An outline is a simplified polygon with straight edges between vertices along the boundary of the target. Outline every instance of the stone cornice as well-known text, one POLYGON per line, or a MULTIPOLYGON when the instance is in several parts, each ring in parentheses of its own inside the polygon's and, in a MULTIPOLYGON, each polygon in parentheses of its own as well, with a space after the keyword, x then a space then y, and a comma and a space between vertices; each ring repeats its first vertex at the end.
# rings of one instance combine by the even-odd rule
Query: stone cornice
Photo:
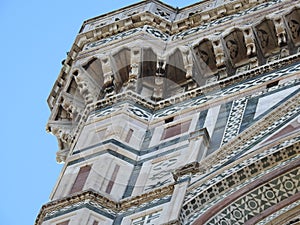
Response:
POLYGON ((151 202, 152 200, 159 199, 168 195, 172 194, 174 189, 174 184, 163 187, 159 189, 145 193, 139 196, 129 197, 131 198, 123 199, 118 202, 108 198, 95 191, 90 189, 61 199, 47 203, 47 204, 43 205, 39 213, 35 222, 35 225, 40 225, 43 221, 47 214, 52 212, 61 210, 66 207, 82 202, 86 202, 90 201, 94 202, 104 208, 115 213, 124 212, 128 210, 133 207, 137 207, 144 203, 151 202))
MULTIPOLYGON (((160 25, 159 26, 154 18, 158 15, 148 12, 146 13, 150 14, 144 18, 146 18, 144 22, 139 22, 134 25, 135 23, 129 26, 128 24, 123 27, 119 27, 120 30, 109 29, 107 30, 111 30, 107 33, 100 30, 94 30, 78 35, 72 47, 67 56, 66 60, 64 60, 63 67, 48 99, 48 103, 51 110, 53 106, 53 99, 57 98, 61 88, 64 86, 67 77, 74 60, 78 57, 77 56, 82 49, 85 44, 94 41, 99 40, 105 37, 111 36, 118 33, 131 29, 135 27, 140 27, 144 25, 149 25, 157 28, 162 31, 166 31, 166 29, 160 25), (152 18, 151 20, 148 19, 152 18)), ((176 34, 182 31, 200 25, 197 23, 192 23, 188 22, 189 24, 184 26, 184 28, 177 28, 173 31, 167 32, 169 33, 176 34)), ((215 12, 209 12, 213 15, 219 15, 217 16, 213 16, 209 19, 204 21, 207 23, 225 15, 222 13, 218 13, 216 12, 220 9, 216 8, 210 10, 218 10, 215 12)), ((249 8, 267 1, 249 1, 249 8)), ((241 8, 237 7, 236 11, 228 11, 226 15, 230 15, 231 13, 235 13, 240 10, 245 10, 245 6, 241 7, 241 8)), ((196 14, 191 16, 191 18, 198 16, 201 12, 197 12, 196 14)), ((145 4, 143 3, 138 3, 134 5, 145 4)), ((163 22, 164 26, 168 23, 167 22, 163 22)), ((235 5, 238 1, 234 1, 235 5)), ((160 20, 164 20, 161 17, 160 20)), ((196 6, 197 4, 191 5, 196 6)), ((224 6, 219 6, 224 8, 224 6)), ((283 4, 287 4, 286 2, 283 4)), ((227 6, 227 4, 225 8, 229 6, 227 6)), ((204 22, 202 21, 200 24, 204 22)), ((204 12, 207 13, 207 11, 204 12)))
MULTIPOLYGON (((294 62, 299 58, 299 54, 295 54, 284 58, 274 62, 260 66, 239 74, 223 79, 216 83, 202 87, 201 88, 202 90, 206 92, 208 91, 215 86, 221 87, 220 86, 220 85, 223 87, 229 84, 232 84, 240 81, 246 78, 250 78, 255 76, 281 67, 290 64, 294 62)), ((59 77, 54 85, 54 87, 51 92, 50 96, 48 98, 48 103, 51 109, 52 109, 54 104, 58 99, 62 90, 62 88, 66 82, 68 74, 70 71, 70 61, 68 61, 64 67, 63 67, 59 76, 59 77)), ((199 91, 199 88, 191 91, 188 93, 193 93, 199 91)))
MULTIPOLYGON (((80 34, 86 34, 91 31, 84 31, 85 26, 101 22, 104 19, 117 17, 117 20, 108 22, 102 25, 94 27, 94 29, 113 30, 112 25, 113 23, 123 24, 123 27, 118 27, 121 31, 125 31, 126 29, 134 27, 134 20, 139 17, 139 21, 143 21, 142 17, 143 13, 137 12, 132 15, 123 15, 121 14, 127 10, 140 9, 137 7, 147 6, 147 4, 152 3, 162 8, 160 10, 168 10, 175 15, 175 19, 167 19, 164 13, 158 13, 149 8, 146 9, 146 14, 151 17, 145 17, 146 24, 153 25, 156 27, 167 28, 169 34, 175 34, 184 30, 208 23, 222 17, 231 15, 243 11, 260 4, 267 2, 267 0, 251 1, 243 1, 237 0, 216 6, 214 1, 209 0, 198 2, 180 9, 176 8, 157 0, 147 0, 120 9, 94 18, 85 21, 82 26, 80 34), (124 22, 122 22, 128 20, 132 20, 130 26, 124 22), (161 26, 158 22, 159 20, 162 25, 161 26)), ((92 36, 92 32, 91 34, 87 36, 92 36)))
MULTIPOLYGON (((131 198, 123 199, 118 202, 108 198, 93 190, 87 190, 74 195, 70 196, 45 204, 40 211, 35 223, 35 225, 40 225, 43 221, 46 216, 50 213, 57 212, 64 209, 76 204, 86 202, 92 202, 99 205, 107 210, 111 213, 123 213, 133 207, 134 208, 139 206, 142 204, 171 195, 174 189, 174 184, 173 184, 145 193, 139 196, 129 197, 131 198)), ((188 173, 194 173, 199 172, 199 163, 195 163, 190 165, 188 173)), ((279 164, 284 161, 276 162, 274 162, 269 167, 279 164)), ((270 148, 270 145, 261 149, 262 152, 270 148)), ((289 145, 285 148, 283 148, 279 151, 285 151, 285 149, 290 147, 289 145)), ((253 154, 248 154, 247 158, 253 157, 253 154)), ((176 224, 177 222, 176 220, 169 224, 176 224)), ((177 173, 178 176, 182 176, 182 174, 177 173)), ((299 145, 298 141, 295 145, 299 145)), ((230 175, 234 176, 234 173, 230 175)), ((237 173, 238 171, 234 172, 237 173)))
MULTIPOLYGON (((158 85, 158 75, 154 73, 155 82, 153 86, 149 87, 153 96, 145 98, 138 93, 137 85, 138 79, 143 78, 138 69, 142 48, 136 48, 133 52, 126 44, 107 55, 94 52, 93 47, 90 51, 93 56, 82 59, 78 59, 79 54, 89 52, 82 50, 86 43, 108 37, 112 38, 111 42, 117 42, 127 38, 123 37, 123 32, 114 38, 110 36, 118 32, 108 29, 107 34, 93 30, 93 35, 89 35, 81 40, 83 34, 79 34, 73 46, 78 46, 69 55, 65 62, 60 74, 48 99, 48 103, 52 112, 46 129, 57 136, 59 144, 58 161, 65 161, 67 150, 71 150, 90 113, 122 101, 132 101, 151 111, 156 111, 201 96, 210 95, 212 92, 222 90, 245 81, 276 70, 294 63, 299 62, 300 54, 294 51, 290 53, 285 43, 280 51, 280 47, 272 50, 278 60, 273 59, 267 62, 269 55, 259 56, 265 58, 259 61, 256 49, 258 40, 254 40, 253 30, 256 24, 252 24, 247 28, 243 28, 236 30, 232 29, 226 30, 227 33, 220 34, 208 41, 213 51, 209 53, 211 61, 216 61, 214 65, 215 71, 199 76, 200 70, 196 49, 202 44, 198 41, 193 44, 182 41, 178 48, 174 48, 174 52, 170 50, 169 54, 173 54, 178 50, 182 56, 184 76, 179 80, 173 80, 184 92, 163 100, 163 85, 158 85), (246 42, 247 48, 240 46, 248 54, 239 57, 241 61, 234 64, 223 42, 230 35, 239 35, 239 42, 246 42), (127 62, 128 74, 123 74, 122 80, 114 68, 116 63, 112 58, 124 49, 130 62, 127 62), (101 81, 95 82, 94 78, 84 68, 88 63, 95 59, 101 69, 101 74, 93 74, 99 76, 101 81), (71 121, 69 127, 58 125, 65 120, 71 121), (72 84, 76 90, 74 93, 67 93, 72 84), (253 49, 255 57, 250 54, 253 49), (214 78, 208 82, 207 77, 214 78), (196 79, 202 79, 198 83, 196 79)), ((153 36, 149 39, 165 38, 161 31, 166 32, 161 27, 151 28, 154 24, 158 25, 157 20, 151 19, 157 13, 149 11, 141 13, 149 14, 144 21, 137 22, 138 32, 143 32, 153 36)), ((252 12, 253 8, 245 14, 238 15, 234 14, 230 20, 237 20, 238 16, 248 16, 254 13, 258 15, 262 10, 265 12, 276 6, 277 7, 291 0, 274 0, 263 4, 264 6, 252 12)), ((276 20, 277 16, 281 17, 292 10, 295 3, 290 5, 288 9, 281 10, 279 15, 267 17, 274 23, 279 20, 276 30, 286 29, 282 18, 276 20)), ((197 104, 198 108, 210 107, 219 103, 223 98, 206 100, 201 104, 197 104)), ((186 34, 181 33, 174 39, 181 39, 180 35, 194 36, 202 30, 205 26, 192 31, 193 28, 186 28, 186 34)), ((167 56, 159 56, 153 51, 157 58, 156 67, 161 63, 166 67, 167 61, 167 56)), ((243 89, 243 95, 249 94, 254 88, 243 89)), ((222 26, 229 21, 225 19, 224 21, 217 21, 217 26, 222 26)), ((225 95, 227 99, 235 97, 233 92, 225 95)), ((262 82, 265 86, 275 80, 267 80, 262 82)), ((165 74, 160 74, 165 79, 171 79, 165 74)), ((255 3, 251 2, 252 6, 266 1, 260 1, 255 3)), ((280 33, 275 33, 275 42, 280 41, 276 36, 280 33)), ((162 116, 155 117, 151 119, 163 119, 162 116)), ((167 40, 173 40, 173 37, 169 35, 167 40)), ((261 89, 263 84, 257 84, 261 89)), ((95 50, 103 47, 96 46, 95 50)), ((123 25, 129 29, 133 27, 123 25)), ((286 30, 283 37, 287 37, 286 30)), ((160 71, 157 67, 154 71, 160 71)), ((266 18, 261 17, 260 21, 266 18)), ((139 35, 136 32, 133 36, 139 35)))
MULTIPOLYGON (((205 86, 184 93, 179 96, 175 96, 167 99, 156 102, 144 98, 140 95, 132 91, 129 91, 118 94, 91 104, 87 106, 83 113, 80 121, 73 134, 73 142, 76 138, 85 124, 89 116, 92 111, 94 112, 101 109, 114 104, 124 101, 129 100, 134 102, 153 111, 161 109, 199 96, 208 94, 213 91, 218 90, 237 83, 242 82, 251 78, 258 77, 259 75, 268 73, 289 65, 299 61, 300 57, 300 53, 290 56, 280 60, 250 70, 227 78, 205 86)), ((267 85, 267 83, 264 83, 260 85, 267 85)), ((269 83, 274 81, 272 79, 269 83)), ((212 105, 211 101, 209 104, 212 105)), ((245 96, 247 93, 245 91, 245 96)), ((205 106, 205 104, 202 105, 205 106)))

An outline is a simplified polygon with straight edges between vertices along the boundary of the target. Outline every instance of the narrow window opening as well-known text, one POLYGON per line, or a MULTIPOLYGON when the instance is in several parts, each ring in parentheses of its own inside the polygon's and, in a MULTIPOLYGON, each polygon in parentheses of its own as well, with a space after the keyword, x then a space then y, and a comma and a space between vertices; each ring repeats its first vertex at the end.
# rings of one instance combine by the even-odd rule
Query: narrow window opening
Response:
POLYGON ((109 194, 110 194, 115 181, 119 170, 120 168, 120 166, 119 165, 115 165, 115 167, 112 175, 110 180, 108 184, 105 192, 109 194))
POLYGON ((133 133, 133 129, 130 129, 127 134, 125 140, 125 142, 129 143, 133 133))
POLYGON ((99 225, 99 222, 95 220, 94 219, 93 225, 99 225))
POLYGON ((80 168, 80 169, 73 185, 71 189, 70 194, 76 193, 77 192, 82 191, 83 188, 85 184, 91 169, 91 167, 90 165, 86 165, 86 166, 80 168))
POLYGON ((174 117, 170 117, 170 118, 165 119, 165 123, 169 123, 174 121, 174 117))
POLYGON ((68 225, 70 221, 71 220, 69 220, 55 224, 58 225, 68 225))
POLYGON ((189 120, 190 121, 185 121, 185 122, 174 125, 166 128, 163 133, 161 141, 162 140, 163 140, 177 135, 183 133, 187 132, 189 129, 191 121, 189 120))
POLYGON ((268 83, 266 87, 267 89, 278 85, 279 81, 274 81, 276 82, 273 82, 269 84, 268 83))

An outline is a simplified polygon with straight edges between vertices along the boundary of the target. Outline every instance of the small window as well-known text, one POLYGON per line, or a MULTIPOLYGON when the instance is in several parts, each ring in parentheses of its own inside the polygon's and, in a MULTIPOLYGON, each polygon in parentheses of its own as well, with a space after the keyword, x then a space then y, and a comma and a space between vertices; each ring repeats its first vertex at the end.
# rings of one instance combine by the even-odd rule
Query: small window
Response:
POLYGON ((162 136, 162 140, 175 136, 179 134, 187 132, 189 129, 191 121, 189 120, 190 121, 186 121, 182 123, 181 123, 165 128, 165 129, 162 136))
POLYGON ((95 220, 94 221, 92 225, 99 225, 99 222, 95 220))
POLYGON ((279 81, 277 81, 267 84, 266 89, 267 87, 267 89, 278 85, 279 83, 279 81))
POLYGON ((161 213, 161 211, 157 211, 159 212, 154 212, 147 215, 145 215, 141 217, 134 219, 131 224, 134 225, 138 225, 155 224, 160 224, 159 221, 161 213))
POLYGON ((170 117, 170 118, 165 119, 165 123, 169 123, 174 121, 174 117, 170 117))
POLYGON ((119 165, 115 165, 115 167, 113 173, 111 177, 111 179, 110 179, 105 192, 109 194, 110 194, 115 181, 120 168, 120 167, 119 165))
POLYGON ((125 142, 129 143, 129 142, 131 138, 133 133, 133 129, 130 129, 127 134, 125 140, 125 142))
POLYGON ((55 224, 58 225, 68 225, 70 221, 71 220, 69 220, 55 224))
POLYGON ((82 191, 83 188, 85 184, 91 169, 91 167, 90 165, 86 165, 88 166, 81 167, 76 178, 74 183, 71 189, 70 194, 76 193, 77 192, 82 191))

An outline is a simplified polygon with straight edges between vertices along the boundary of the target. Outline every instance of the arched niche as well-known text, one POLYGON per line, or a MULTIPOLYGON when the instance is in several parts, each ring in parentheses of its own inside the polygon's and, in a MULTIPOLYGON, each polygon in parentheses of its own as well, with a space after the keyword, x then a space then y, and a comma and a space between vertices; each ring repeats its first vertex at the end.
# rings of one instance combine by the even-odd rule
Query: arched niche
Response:
POLYGON ((131 61, 131 50, 128 48, 122 48, 122 49, 117 52, 118 53, 113 54, 114 63, 115 81, 117 90, 118 90, 122 87, 124 83, 127 83, 129 77, 131 61))
POLYGON ((280 51, 279 50, 278 42, 276 34, 275 26, 272 20, 268 19, 264 19, 261 23, 256 26, 255 25, 255 30, 260 48, 264 57, 267 57, 280 51))
POLYGON ((293 10, 288 14, 285 17, 287 24, 289 34, 290 32, 291 39, 296 46, 299 46, 300 44, 300 9, 296 8, 293 10))
POLYGON ((164 83, 165 89, 164 87, 165 92, 163 96, 168 97, 177 93, 175 92, 181 92, 182 88, 183 89, 187 82, 186 73, 186 71, 183 60, 183 56, 181 52, 177 47, 172 53, 168 56, 166 64, 165 78, 167 78, 165 82, 164 83))
POLYGON ((225 46, 230 60, 231 60, 233 66, 236 67, 248 62, 248 58, 246 46, 243 33, 240 29, 234 29, 234 30, 224 37, 225 46))
POLYGON ((77 101, 81 103, 84 103, 84 99, 80 92, 80 90, 76 81, 74 77, 74 75, 71 79, 71 80, 68 86, 67 87, 66 91, 66 95, 71 96, 72 100, 77 101))
POLYGON ((177 48, 174 52, 171 53, 167 59, 166 68, 166 78, 180 85, 186 81, 186 72, 181 51, 177 48))
POLYGON ((80 95, 80 92, 77 84, 73 76, 71 80, 71 81, 68 87, 66 92, 71 95, 74 96, 80 95))
POLYGON ((72 120, 70 116, 70 113, 65 110, 60 104, 58 107, 58 109, 54 120, 57 121, 64 121, 62 122, 70 121, 72 120))
POLYGON ((195 61, 195 66, 199 69, 201 74, 205 77, 206 77, 217 72, 216 59, 213 48, 212 42, 208 39, 204 39, 201 41, 193 48, 196 60, 195 61))
POLYGON ((140 77, 144 78, 145 77, 154 77, 156 73, 157 60, 157 56, 155 52, 151 49, 153 48, 143 48, 142 51, 141 71, 140 77))
POLYGON ((103 76, 103 72, 102 67, 101 60, 95 57, 93 57, 84 64, 82 66, 83 68, 87 73, 93 81, 94 84, 95 82, 98 86, 103 87, 103 80, 104 80, 103 76))
POLYGON ((140 94, 145 97, 151 97, 153 93, 153 89, 155 84, 155 79, 157 67, 157 55, 153 50, 152 48, 142 48, 141 51, 141 68, 138 81, 138 89, 137 89, 140 94))

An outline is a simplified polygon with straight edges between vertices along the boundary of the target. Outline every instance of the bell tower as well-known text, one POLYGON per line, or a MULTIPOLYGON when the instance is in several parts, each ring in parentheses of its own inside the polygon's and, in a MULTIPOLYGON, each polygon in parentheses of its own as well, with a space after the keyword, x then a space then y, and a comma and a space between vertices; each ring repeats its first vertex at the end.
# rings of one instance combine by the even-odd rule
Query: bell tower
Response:
POLYGON ((56 136, 58 141, 57 162, 65 163, 48 202, 42 207, 36 220, 35 225, 107 225, 130 224, 134 225, 187 224, 298 224, 300 220, 300 148, 300 52, 300 1, 288 0, 261 0, 201 1, 190 6, 178 9, 157 0, 147 0, 88 20, 84 22, 66 59, 49 96, 48 103, 51 113, 46 130, 56 136))

